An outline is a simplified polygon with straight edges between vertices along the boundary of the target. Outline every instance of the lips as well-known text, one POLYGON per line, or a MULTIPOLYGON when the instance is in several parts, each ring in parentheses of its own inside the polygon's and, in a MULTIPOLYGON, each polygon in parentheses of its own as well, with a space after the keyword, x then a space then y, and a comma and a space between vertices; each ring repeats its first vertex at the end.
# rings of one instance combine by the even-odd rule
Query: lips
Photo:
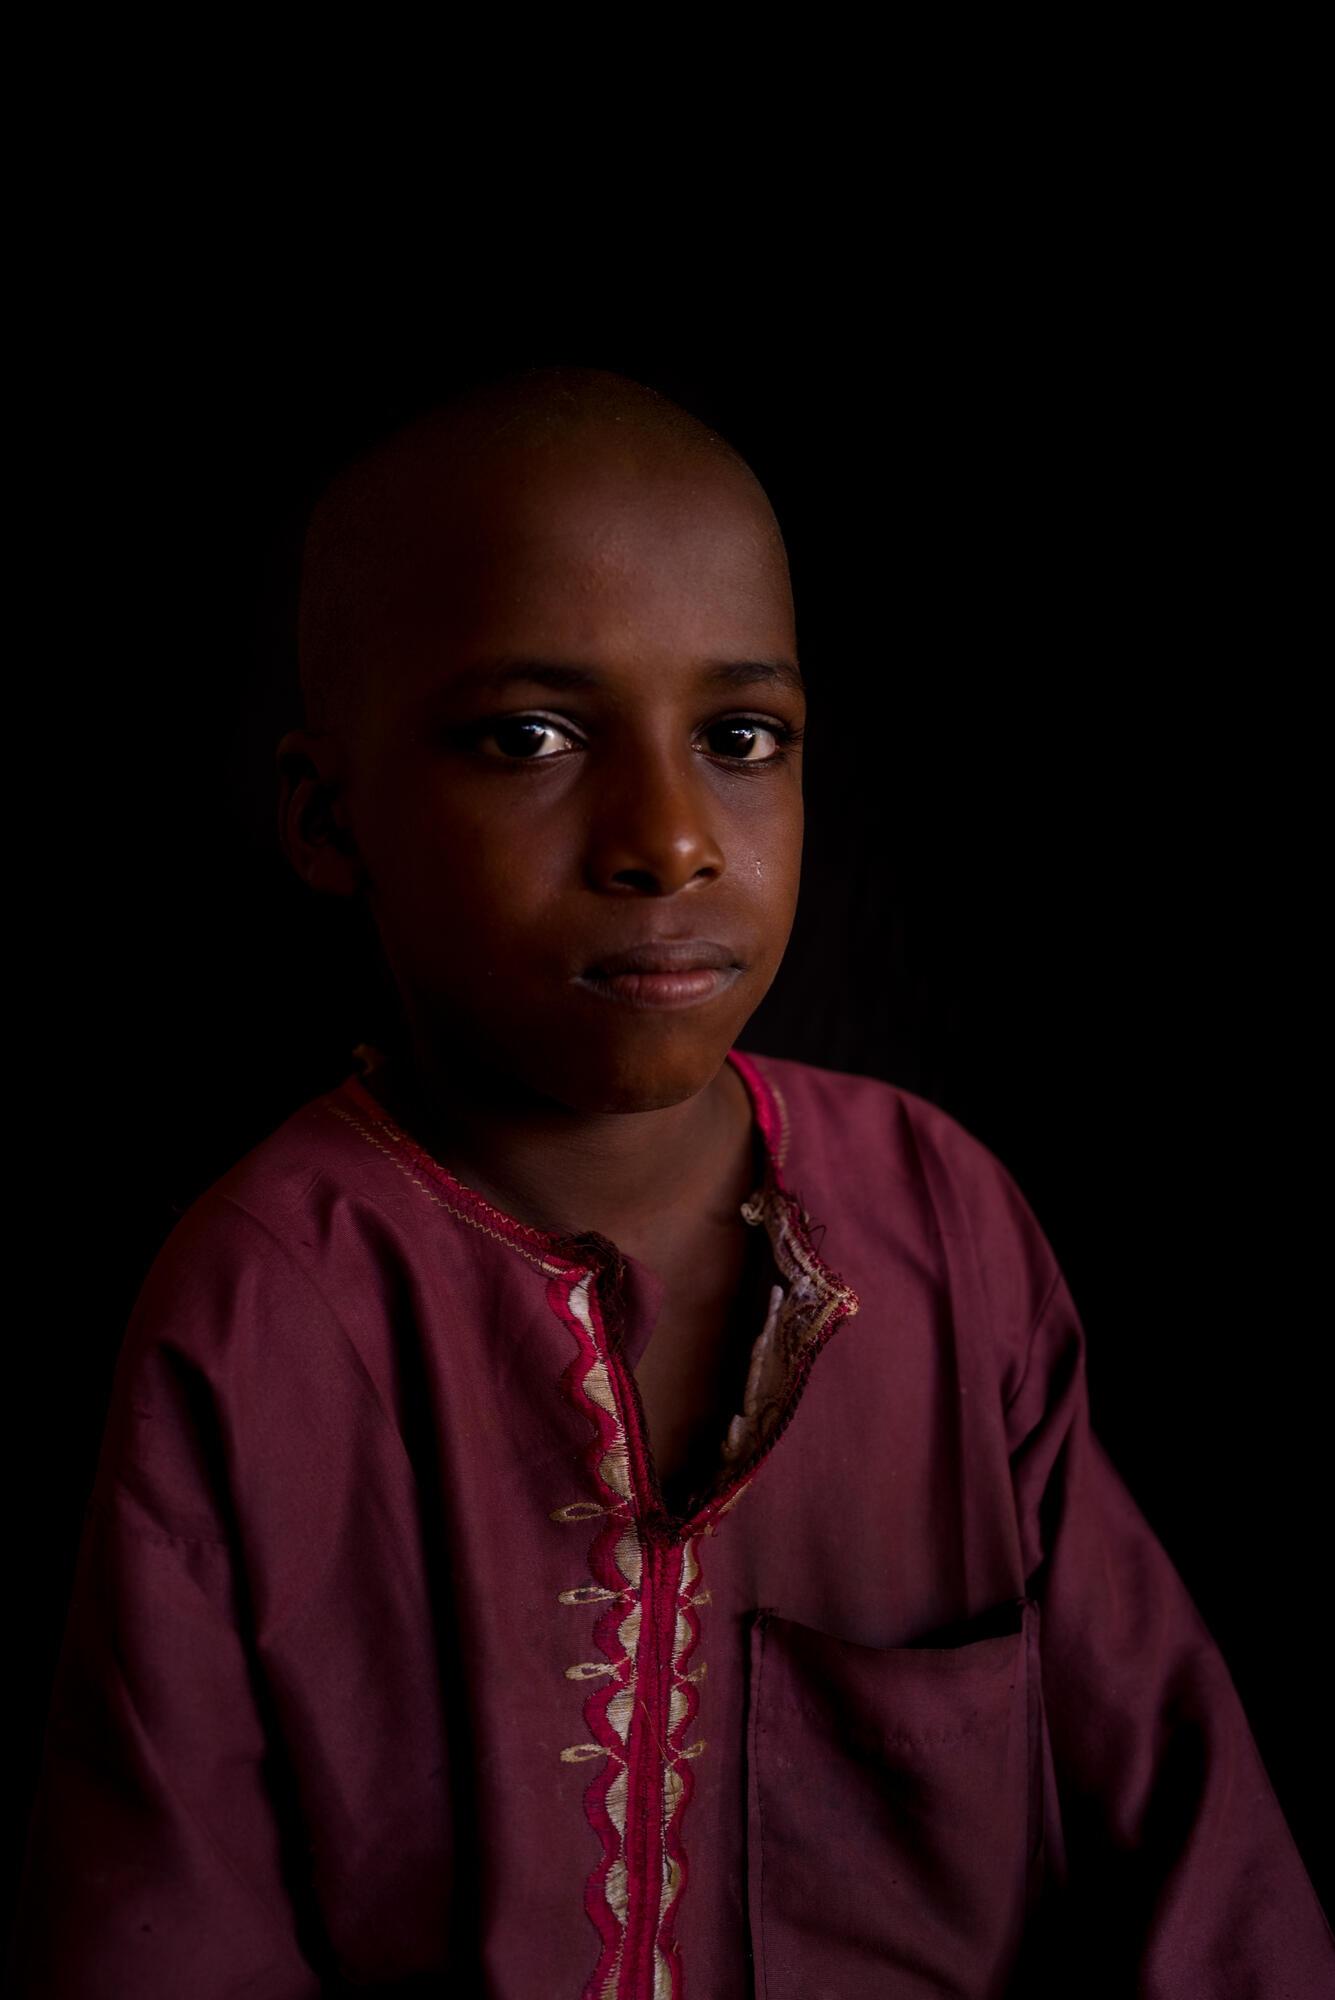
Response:
POLYGON ((679 937, 648 940, 620 951, 606 954, 577 978, 576 983, 599 1001, 637 1010, 674 1010, 706 1005, 741 979, 744 968, 736 950, 715 940, 679 937))
POLYGON ((642 944, 623 951, 609 954, 587 968, 587 976, 604 978, 633 973, 656 974, 683 973, 700 969, 731 968, 739 963, 735 950, 715 941, 699 939, 675 939, 642 944))

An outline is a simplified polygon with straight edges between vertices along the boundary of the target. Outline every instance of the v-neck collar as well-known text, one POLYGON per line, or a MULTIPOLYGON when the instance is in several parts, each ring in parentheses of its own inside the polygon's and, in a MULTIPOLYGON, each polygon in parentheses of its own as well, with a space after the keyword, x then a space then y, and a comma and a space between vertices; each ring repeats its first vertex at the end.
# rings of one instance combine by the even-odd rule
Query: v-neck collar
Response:
POLYGON ((657 1321, 665 1287, 657 1272, 597 1232, 554 1233, 520 1221, 465 1184, 401 1127, 361 1079, 384 1060, 379 1050, 363 1043, 354 1053, 363 1072, 351 1074, 328 1095, 329 1106, 412 1180, 435 1205, 526 1259, 552 1280, 592 1281, 598 1286, 600 1334, 630 1407, 647 1471, 642 1500, 672 1540, 699 1527, 729 1506, 792 1419, 813 1360, 839 1322, 859 1311, 858 1294, 821 1258, 812 1241, 813 1220, 784 1178, 792 1135, 787 1102, 761 1059, 733 1048, 726 1055, 748 1090, 763 1163, 763 1177, 739 1210, 746 1224, 766 1229, 783 1292, 753 1345, 746 1411, 738 1414, 730 1448, 708 1490, 687 1521, 667 1514, 648 1448, 647 1427, 633 1371, 657 1321))

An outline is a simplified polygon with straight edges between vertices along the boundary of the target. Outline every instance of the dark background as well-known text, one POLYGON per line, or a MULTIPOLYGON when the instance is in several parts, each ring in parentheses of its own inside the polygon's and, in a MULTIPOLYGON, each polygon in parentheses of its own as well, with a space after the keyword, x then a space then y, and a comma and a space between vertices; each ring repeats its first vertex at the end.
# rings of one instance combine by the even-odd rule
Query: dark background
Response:
POLYGON ((996 1152, 1021 1183, 1063 1264, 1087 1329, 1092 1420, 1220 1641, 1293 1832, 1328 1909, 1335 1901, 1328 1808, 1332 1713, 1322 1646, 1329 1547, 1327 1290, 1312 1172, 1326 1125, 1314 1106, 1314 727, 1300 674, 1313 663, 1290 600, 1310 547, 1281 337, 1231 310, 1235 288, 1162 251, 1106 274, 993 270, 950 291, 928 286, 851 313, 835 287, 796 324, 780 286, 687 313, 563 311, 551 298, 484 329, 464 287, 428 302, 361 291, 335 266, 316 295, 239 268, 183 294, 172 269, 110 301, 61 374, 31 508, 49 525, 52 551, 34 769, 41 800, 31 848, 50 875, 31 972, 37 1012, 11 1057, 11 1079, 38 1093, 23 1263, 38 1281, 14 1333, 25 1444, 15 1458, 10 1603, 23 1606, 10 1823, 15 1861, 116 1350, 138 1283, 183 1206, 299 1103, 341 1077, 376 1005, 340 910, 317 906, 280 858, 274 830, 273 745, 297 715, 289 620, 304 508, 337 461, 486 363, 562 360, 619 368, 676 395, 731 437, 767 484, 789 542, 810 708, 804 900, 786 963, 741 1046, 891 1079, 942 1104, 996 1152))

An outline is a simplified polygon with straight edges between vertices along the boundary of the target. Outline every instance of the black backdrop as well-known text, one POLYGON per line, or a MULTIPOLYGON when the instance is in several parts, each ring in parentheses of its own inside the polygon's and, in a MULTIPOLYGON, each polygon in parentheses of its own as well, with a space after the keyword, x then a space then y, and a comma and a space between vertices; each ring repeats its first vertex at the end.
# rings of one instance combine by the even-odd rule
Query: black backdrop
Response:
POLYGON ((38 757, 43 884, 30 991, 46 996, 11 1054, 11 1081, 36 1087, 19 1259, 39 1280, 16 1331, 25 1450, 17 1454, 13 1602, 23 1603, 12 1824, 16 1852, 115 1353, 142 1272, 183 1206, 297 1104, 341 1075, 377 1004, 341 924, 289 877, 274 837, 273 744, 295 713, 290 624, 295 557, 306 502, 337 460, 486 362, 567 360, 624 369, 682 398, 739 444, 769 488, 790 544, 811 712, 802 911, 783 971, 740 1045, 891 1079, 940 1102, 1000 1155, 1027 1193, 1065 1269, 1087 1330, 1093 1422, 1219 1638, 1295 1836, 1328 1908, 1335 1896, 1327 1811, 1332 1726, 1323 1657, 1330 1373, 1318 1262, 1311 1014, 1310 744, 1287 592, 1306 537, 1276 422, 1275 348, 1256 357, 1183 293, 1072 303, 1055 284, 1032 313, 951 314, 928 300, 888 323, 785 338, 772 305, 667 329, 652 311, 601 320, 548 308, 489 339, 461 303, 282 303, 242 286, 159 314, 155 292, 65 371, 33 507, 55 506, 38 757))

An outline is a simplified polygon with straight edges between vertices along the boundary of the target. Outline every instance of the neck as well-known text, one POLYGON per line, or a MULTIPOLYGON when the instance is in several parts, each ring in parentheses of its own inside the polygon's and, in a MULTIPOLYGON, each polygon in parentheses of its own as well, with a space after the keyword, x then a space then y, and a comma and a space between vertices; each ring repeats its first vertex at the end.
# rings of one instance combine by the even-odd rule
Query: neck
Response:
POLYGON ((727 1060, 704 1088, 682 1103, 642 1112, 585 1114, 530 1092, 510 1081, 461 1074, 416 1042, 397 1051, 365 1081, 397 1122, 458 1179, 519 1221, 559 1235, 595 1230, 631 1253, 653 1259, 665 1246, 706 1224, 734 1225, 739 1205, 753 1192, 758 1176, 752 1103, 742 1078, 727 1060))

